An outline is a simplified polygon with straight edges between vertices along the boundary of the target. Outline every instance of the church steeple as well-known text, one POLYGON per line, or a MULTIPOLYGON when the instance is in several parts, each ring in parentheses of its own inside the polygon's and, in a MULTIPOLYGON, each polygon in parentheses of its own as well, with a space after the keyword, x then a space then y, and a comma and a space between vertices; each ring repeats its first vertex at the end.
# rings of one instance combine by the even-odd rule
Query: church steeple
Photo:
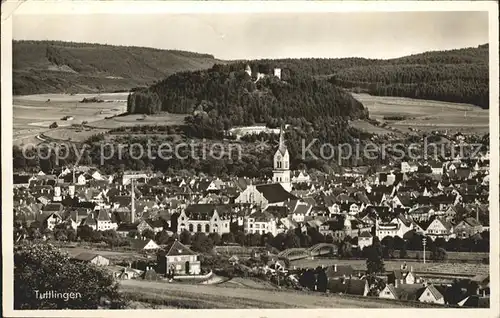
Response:
POLYGON ((280 127, 279 144, 278 148, 280 152, 284 155, 287 150, 287 148, 285 144, 283 128, 282 124, 280 127))
POLYGON ((273 182, 280 183, 286 191, 291 191, 291 185, 289 165, 289 153, 285 144, 285 140, 284 135, 283 126, 280 127, 280 132, 278 148, 274 156, 273 165, 274 170, 273 171, 273 182))

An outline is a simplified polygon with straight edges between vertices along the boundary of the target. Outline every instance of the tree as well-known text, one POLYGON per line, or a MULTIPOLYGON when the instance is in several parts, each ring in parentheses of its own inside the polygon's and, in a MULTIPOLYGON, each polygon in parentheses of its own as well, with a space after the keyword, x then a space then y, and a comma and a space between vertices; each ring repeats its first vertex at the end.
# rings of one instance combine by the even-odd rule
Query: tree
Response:
POLYGON ((94 236, 94 230, 90 227, 86 225, 82 225, 77 228, 77 237, 84 241, 91 241, 94 236))
POLYGON ((182 244, 190 245, 191 243, 192 237, 190 232, 186 230, 185 230, 181 232, 179 236, 179 239, 182 244))
POLYGON ((261 242, 261 235, 257 233, 250 233, 246 235, 245 240, 245 245, 250 246, 259 246, 261 242))
POLYGON ((240 245, 243 246, 245 245, 245 234, 243 232, 239 231, 238 231, 235 236, 235 242, 240 245))
POLYGON ((408 256, 407 249, 406 245, 408 244, 404 243, 403 244, 400 250, 399 251, 399 258, 402 259, 406 258, 408 256))
POLYGON ((283 250, 286 249, 285 244, 286 235, 284 233, 280 233, 274 237, 271 243, 271 245, 279 250, 283 250))
POLYGON ((235 242, 235 238, 233 233, 229 232, 231 233, 223 233, 221 239, 222 243, 224 244, 233 243, 235 242))
POLYGON ((299 248, 300 246, 300 239, 293 231, 289 231, 286 235, 284 245, 285 249, 294 248, 299 248))
POLYGON ((274 238, 273 234, 270 232, 267 233, 261 236, 261 246, 268 246, 266 245, 271 244, 274 238))
POLYGON ((368 273, 371 274, 383 273, 385 269, 384 270, 383 253, 383 248, 377 237, 374 237, 372 245, 368 247, 366 252, 367 254, 366 264, 368 273))
POLYGON ((14 251, 14 309, 96 309, 100 307, 115 308, 123 308, 125 304, 118 291, 118 284, 106 269, 102 269, 92 264, 77 262, 72 262, 67 254, 63 254, 60 250, 49 244, 17 245, 14 251), (49 290, 62 293, 62 297, 49 297, 42 299, 37 294, 41 295, 49 290))
POLYGON ((318 268, 317 271, 317 291, 322 292, 326 292, 328 283, 328 278, 323 268, 318 268))
POLYGON ((313 245, 325 242, 325 237, 319 232, 317 228, 311 227, 309 227, 307 232, 311 239, 311 240, 310 244, 313 245))
POLYGON ((195 251, 203 253, 207 253, 211 252, 214 247, 214 245, 211 239, 204 234, 206 233, 198 232, 194 235, 192 242, 191 248, 194 252, 195 251))
POLYGON ((127 235, 130 238, 138 238, 139 236, 139 231, 137 230, 130 230, 127 235))
POLYGON ((160 245, 164 245, 168 243, 170 237, 167 231, 163 230, 163 231, 158 232, 155 237, 155 242, 160 245))
POLYGON ((153 239, 155 238, 155 234, 154 231, 148 228, 144 230, 141 234, 142 237, 148 239, 153 239))
POLYGON ((385 258, 393 258, 394 256, 394 238, 390 236, 387 236, 382 239, 381 243, 383 247, 383 254, 385 258))
POLYGON ((338 252, 340 257, 343 258, 349 258, 353 256, 352 249, 352 245, 347 238, 345 239, 344 239, 340 245, 339 252, 338 252))
POLYGON ((217 233, 211 233, 210 232, 209 237, 212 241, 215 246, 217 246, 221 244, 221 236, 217 233))
POLYGON ((445 249, 441 247, 436 247, 438 248, 433 248, 431 254, 431 259, 438 261, 442 261, 446 259, 447 255, 446 251, 445 249))

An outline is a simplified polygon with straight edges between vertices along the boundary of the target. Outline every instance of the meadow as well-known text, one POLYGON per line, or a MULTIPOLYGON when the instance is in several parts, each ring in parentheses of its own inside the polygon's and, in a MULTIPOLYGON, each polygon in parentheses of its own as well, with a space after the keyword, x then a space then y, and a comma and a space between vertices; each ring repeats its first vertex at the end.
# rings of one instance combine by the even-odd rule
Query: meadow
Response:
POLYGON ((267 309, 286 308, 394 308, 432 306, 419 303, 412 304, 403 302, 387 301, 374 298, 361 298, 344 296, 273 289, 262 289, 242 287, 227 287, 216 285, 192 285, 161 282, 152 282, 140 280, 123 280, 120 284, 120 289, 128 299, 143 303, 154 304, 163 308, 168 307, 198 309, 234 309, 257 308, 267 309))
POLYGON ((184 122, 185 115, 169 114, 158 114, 149 116, 137 115, 126 115, 126 106, 128 93, 107 93, 103 94, 42 94, 36 95, 14 96, 13 103, 13 145, 37 144, 45 140, 50 141, 63 141, 82 142, 94 135, 108 132, 111 129, 126 126, 149 125, 178 125, 184 122), (92 102, 80 103, 85 98, 90 99, 94 97, 104 102, 92 102), (58 128, 48 128, 53 122, 57 123, 58 128), (71 116, 73 120, 63 120, 67 116, 71 116))
MULTIPOLYGON (((476 133, 485 133, 489 131, 489 113, 487 109, 483 109, 474 105, 427 100, 396 97, 373 96, 366 94, 360 94, 352 93, 352 96, 363 104, 369 110, 370 118, 375 119, 381 122, 386 122, 388 127, 392 127, 404 132, 409 130, 410 127, 425 131, 438 130, 448 130, 449 132, 476 133), (383 118, 397 117, 395 116, 403 117, 403 120, 387 120, 383 118)), ((372 126, 376 129, 370 132, 380 135, 382 128, 372 126)))

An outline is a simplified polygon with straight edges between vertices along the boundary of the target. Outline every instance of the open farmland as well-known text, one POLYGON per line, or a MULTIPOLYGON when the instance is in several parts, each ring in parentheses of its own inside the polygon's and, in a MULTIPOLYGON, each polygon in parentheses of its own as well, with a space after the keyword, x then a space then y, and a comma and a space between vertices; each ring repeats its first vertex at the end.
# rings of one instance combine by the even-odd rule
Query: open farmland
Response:
POLYGON ((433 130, 439 130, 460 131, 463 133, 475 133, 473 132, 485 133, 489 131, 489 113, 487 109, 482 109, 473 105, 407 98, 397 97, 372 96, 367 94, 357 94, 353 93, 352 96, 361 102, 369 111, 370 117, 387 123, 389 127, 393 127, 402 131, 407 131, 410 127, 426 131, 433 130), (384 120, 384 117, 390 117, 393 116, 398 116, 406 118, 405 120, 384 120))
MULTIPOLYGON (((215 285, 192 285, 161 282, 152 282, 140 280, 122 280, 120 290, 137 301, 146 302, 152 302, 168 306, 174 306, 178 308, 191 308, 206 309, 215 308, 222 309, 265 308, 392 308, 413 307, 409 303, 386 301, 370 298, 359 298, 307 293, 291 291, 270 290, 247 288, 234 288, 215 285)), ((418 306, 426 306, 419 303, 418 306)))
POLYGON ((15 96, 13 102, 13 145, 37 144, 45 140, 81 142, 93 135, 106 132, 114 128, 125 126, 152 125, 177 125, 183 123, 185 115, 169 114, 160 114, 148 116, 136 115, 126 115, 126 102, 128 93, 108 93, 104 94, 79 94, 75 95, 63 94, 43 94, 37 95, 15 96), (91 98, 96 97, 105 102, 83 103, 79 102, 84 98, 91 98), (54 121, 59 126, 52 129, 48 128, 54 121), (67 116, 71 116, 73 120, 62 120, 67 116))
MULTIPOLYGON (((457 263, 453 262, 439 263, 428 262, 424 264, 422 261, 414 261, 408 260, 404 261, 384 260, 385 269, 388 271, 399 269, 405 261, 408 266, 412 266, 414 271, 420 273, 439 274, 463 276, 471 276, 487 274, 489 273, 489 266, 485 264, 457 263)), ((340 265, 351 265, 356 270, 366 270, 366 260, 349 260, 327 259, 302 259, 302 260, 291 261, 291 267, 304 268, 315 268, 318 266, 330 266, 335 264, 340 265)))

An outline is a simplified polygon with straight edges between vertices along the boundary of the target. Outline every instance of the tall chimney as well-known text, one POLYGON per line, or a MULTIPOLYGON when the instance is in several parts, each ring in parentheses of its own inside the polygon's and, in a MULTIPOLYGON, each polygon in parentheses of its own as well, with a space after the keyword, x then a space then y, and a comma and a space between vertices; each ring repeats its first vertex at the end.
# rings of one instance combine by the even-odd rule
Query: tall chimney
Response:
POLYGON ((337 264, 334 264, 334 272, 337 272, 337 264))
POLYGON ((476 206, 475 210, 476 208, 476 221, 479 222, 479 210, 476 206))
POLYGON ((72 170, 73 180, 73 184, 77 183, 76 182, 75 171, 75 166, 73 166, 73 172, 72 170))
POLYGON ((131 222, 132 224, 135 223, 135 197, 134 184, 134 180, 132 177, 131 182, 131 222))

